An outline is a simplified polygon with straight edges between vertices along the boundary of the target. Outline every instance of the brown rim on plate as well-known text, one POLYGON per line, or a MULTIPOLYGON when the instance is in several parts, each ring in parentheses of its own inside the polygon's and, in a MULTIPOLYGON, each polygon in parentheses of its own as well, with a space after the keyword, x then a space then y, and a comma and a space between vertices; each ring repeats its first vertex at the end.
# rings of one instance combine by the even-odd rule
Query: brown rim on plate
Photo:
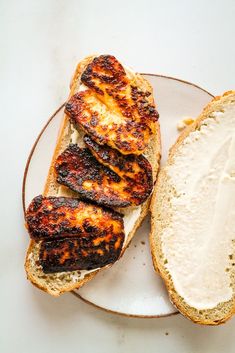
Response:
MULTIPOLYGON (((32 156, 41 137, 47 127, 60 110, 64 107, 65 103, 60 106, 50 118, 40 132, 34 143, 27 160, 25 169, 24 171, 22 189, 22 200, 24 215, 26 210, 25 199, 25 188, 28 170, 31 160, 32 156)), ((115 311, 99 306, 92 302, 82 297, 81 295, 74 291, 71 291, 71 295, 72 294, 84 302, 104 311, 118 315, 127 317, 140 318, 160 318, 169 317, 180 313, 176 310, 176 311, 169 314, 155 315, 151 315, 129 314, 122 312, 115 311)), ((203 91, 213 98, 215 97, 206 90, 195 84, 184 80, 169 76, 157 74, 141 73, 143 75, 164 78, 173 80, 193 86, 203 91)))
POLYGON ((197 88, 211 96, 213 98, 215 97, 209 92, 198 85, 182 79, 180 79, 173 77, 165 75, 157 74, 145 73, 141 73, 141 75, 151 76, 155 77, 159 77, 173 80, 181 82, 186 84, 197 88))
POLYGON ((120 316, 135 318, 163 318, 173 316, 179 314, 179 311, 177 310, 169 314, 155 315, 149 315, 133 314, 129 314, 122 312, 120 312, 105 308, 94 303, 84 298, 78 293, 75 291, 71 291, 71 295, 72 294, 84 302, 96 308, 101 309, 101 310, 112 314, 116 314, 120 316))

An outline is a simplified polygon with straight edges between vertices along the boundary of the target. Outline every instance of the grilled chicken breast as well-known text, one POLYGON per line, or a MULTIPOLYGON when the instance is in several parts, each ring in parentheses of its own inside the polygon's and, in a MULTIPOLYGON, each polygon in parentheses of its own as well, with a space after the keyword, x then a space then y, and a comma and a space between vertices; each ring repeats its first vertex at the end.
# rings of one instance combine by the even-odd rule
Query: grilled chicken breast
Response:
POLYGON ((42 242, 40 250, 40 262, 45 273, 49 273, 78 270, 90 270, 100 268, 114 262, 119 258, 121 251, 123 242, 123 238, 121 234, 116 234, 110 233, 105 236, 98 237, 91 233, 89 237, 70 237, 61 239, 42 242))
POLYGON ((127 74, 122 66, 115 57, 108 55, 102 55, 95 58, 86 68, 81 77, 81 83, 85 84, 85 89, 80 91, 70 98, 66 105, 65 110, 74 125, 78 125, 95 140, 99 144, 106 144, 111 147, 118 150, 123 154, 141 154, 147 146, 151 135, 156 132, 156 123, 158 119, 158 114, 154 106, 151 92, 147 90, 143 91, 139 89, 135 76, 131 77, 127 74))
MULTIPOLYGON (((107 146, 102 146, 98 144, 87 135, 84 135, 84 142, 91 152, 96 159, 102 164, 108 167, 117 174, 120 178, 124 178, 128 180, 133 180, 137 184, 142 184, 145 189, 145 193, 151 191, 153 185, 152 178, 152 169, 151 165, 146 158, 142 155, 139 156, 133 155, 124 156, 119 152, 107 146)), ((140 194, 141 192, 139 189, 138 191, 140 194)))
POLYGON ((103 208, 74 198, 56 197, 44 197, 40 195, 34 198, 27 209, 26 216, 26 224, 31 238, 37 241, 41 241, 40 258, 40 263, 45 273, 90 269, 104 266, 117 260, 121 252, 124 239, 124 228, 122 215, 112 210, 103 208))
POLYGON ((101 146, 92 140, 89 136, 85 136, 84 141, 88 148, 81 148, 74 144, 69 146, 58 158, 55 165, 55 169, 57 174, 57 182, 64 185, 77 192, 83 197, 94 201, 103 205, 115 207, 126 207, 132 205, 138 205, 144 202, 150 194, 153 186, 152 173, 152 169, 150 164, 144 156, 138 156, 132 155, 124 156, 119 152, 107 146, 101 146))

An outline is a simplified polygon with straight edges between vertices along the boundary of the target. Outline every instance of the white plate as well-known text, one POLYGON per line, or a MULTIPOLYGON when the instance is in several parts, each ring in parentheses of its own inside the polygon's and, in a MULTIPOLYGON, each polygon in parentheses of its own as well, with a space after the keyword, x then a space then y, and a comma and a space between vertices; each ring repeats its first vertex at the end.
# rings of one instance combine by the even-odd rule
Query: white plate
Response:
MULTIPOLYGON (((148 240, 149 229, 149 219, 147 218, 137 232, 132 242, 122 258, 109 269, 102 271, 91 281, 79 290, 73 292, 80 298, 99 307, 109 311, 130 316, 149 317, 158 317, 170 315, 177 312, 175 308, 170 303, 165 289, 161 279, 153 270, 148 240)), ((168 77, 148 74, 143 75, 148 79, 154 90, 155 100, 157 104, 160 115, 161 132, 163 153, 162 154, 162 165, 165 162, 169 148, 175 141, 178 135, 177 128, 177 123, 184 118, 189 117, 196 117, 201 111, 204 106, 212 99, 212 95, 199 87, 187 82, 168 77)), ((63 116, 63 105, 50 119, 40 134, 33 147, 26 166, 23 187, 23 202, 24 208, 27 207, 32 198, 42 192, 55 145, 60 123, 63 116)))

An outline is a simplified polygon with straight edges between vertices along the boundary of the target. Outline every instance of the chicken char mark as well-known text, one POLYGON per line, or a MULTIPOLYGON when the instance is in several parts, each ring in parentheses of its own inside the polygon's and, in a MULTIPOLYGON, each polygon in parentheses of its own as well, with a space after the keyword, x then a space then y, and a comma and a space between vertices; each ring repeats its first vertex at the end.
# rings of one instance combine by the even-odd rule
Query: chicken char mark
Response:
POLYGON ((138 86, 134 79, 127 77, 125 70, 115 57, 108 55, 101 55, 93 60, 85 69, 81 77, 81 81, 88 89, 79 92, 70 98, 65 107, 65 112, 69 115, 72 122, 75 126, 78 125, 95 140, 98 144, 106 144, 113 148, 118 150, 123 154, 141 154, 146 147, 152 134, 156 132, 156 123, 159 116, 152 102, 151 92, 142 90, 138 86))
POLYGON ((43 270, 46 273, 80 270, 90 270, 99 268, 115 262, 119 258, 123 242, 123 237, 121 233, 117 234, 113 234, 109 233, 109 234, 102 236, 98 238, 92 234, 88 237, 72 237, 42 242, 40 250, 40 259, 43 270))
POLYGON ((41 242, 40 246, 39 261, 45 273, 49 273, 78 270, 88 270, 104 266, 117 260, 120 256, 125 236, 124 231, 123 216, 119 213, 109 209, 88 203, 82 201, 78 199, 61 197, 44 197, 40 195, 33 199, 27 210, 26 215, 27 228, 32 239, 41 242))
POLYGON ((88 148, 81 148, 76 145, 70 145, 58 158, 55 165, 55 169, 57 174, 57 182, 64 185, 77 192, 83 197, 104 205, 111 207, 118 207, 137 206, 144 202, 150 194, 153 186, 152 173, 152 169, 150 164, 144 156, 138 156, 132 155, 124 156, 119 152, 107 146, 101 146, 92 140, 89 136, 85 136, 84 141, 88 148))
POLYGON ((72 236, 88 236, 92 233, 96 236, 104 235, 105 233, 110 232, 119 233, 123 227, 123 218, 121 214, 111 209, 106 208, 74 198, 62 197, 52 197, 54 196, 44 197, 40 195, 32 200, 26 212, 26 223, 31 238, 37 241, 52 238, 58 238, 72 236))

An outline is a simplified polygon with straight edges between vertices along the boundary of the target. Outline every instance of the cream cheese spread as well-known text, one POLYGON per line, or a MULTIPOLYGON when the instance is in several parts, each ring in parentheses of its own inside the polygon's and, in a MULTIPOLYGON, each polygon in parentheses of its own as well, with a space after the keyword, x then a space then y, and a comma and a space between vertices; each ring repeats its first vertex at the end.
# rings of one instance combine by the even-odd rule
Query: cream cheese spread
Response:
POLYGON ((162 237, 162 248, 166 261, 166 266, 172 278, 175 288, 179 295, 183 297, 187 304, 200 310, 212 308, 223 302, 230 300, 232 295, 230 272, 231 264, 235 262, 233 258, 235 235, 235 104, 228 107, 223 111, 216 112, 202 122, 200 129, 193 132, 187 137, 179 148, 173 164, 167 167, 167 173, 177 194, 172 198, 172 217, 169 221, 169 226, 165 228, 162 237))
POLYGON ((141 213, 142 206, 140 205, 141 206, 132 207, 128 207, 128 209, 125 209, 124 212, 124 225, 125 237, 125 241, 126 241, 129 234, 133 229, 141 213))

